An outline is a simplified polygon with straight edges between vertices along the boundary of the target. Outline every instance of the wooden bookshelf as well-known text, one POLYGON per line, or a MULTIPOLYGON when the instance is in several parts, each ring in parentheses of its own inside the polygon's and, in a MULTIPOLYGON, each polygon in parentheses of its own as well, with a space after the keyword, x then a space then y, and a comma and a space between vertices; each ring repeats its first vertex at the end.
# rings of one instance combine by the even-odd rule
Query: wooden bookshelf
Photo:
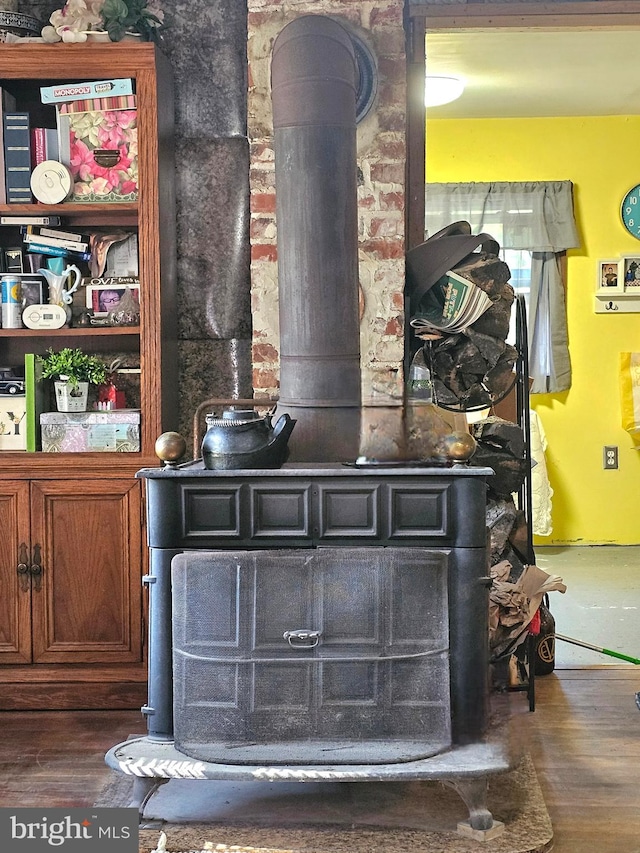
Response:
MULTIPOLYGON (((40 87, 59 82, 76 82, 127 77, 134 80, 137 103, 138 147, 138 202, 0 205, 0 216, 59 215, 64 226, 133 230, 138 237, 141 320, 139 327, 73 327, 54 330, 0 329, 0 364, 17 364, 26 352, 43 353, 50 347, 74 346, 109 357, 116 351, 139 367, 140 451, 136 453, 33 453, 0 451, 0 522, 4 539, 0 552, 0 708, 113 708, 139 706, 146 698, 144 607, 141 577, 147 571, 142 488, 134 472, 157 462, 153 447, 160 433, 176 428, 178 383, 176 346, 175 261, 175 225, 172 76, 168 61, 153 44, 0 44, 0 85, 16 97, 17 108, 33 113, 32 125, 51 127, 55 109, 39 102, 40 87)), ((15 244, 16 227, 0 225, 0 246, 15 244)))

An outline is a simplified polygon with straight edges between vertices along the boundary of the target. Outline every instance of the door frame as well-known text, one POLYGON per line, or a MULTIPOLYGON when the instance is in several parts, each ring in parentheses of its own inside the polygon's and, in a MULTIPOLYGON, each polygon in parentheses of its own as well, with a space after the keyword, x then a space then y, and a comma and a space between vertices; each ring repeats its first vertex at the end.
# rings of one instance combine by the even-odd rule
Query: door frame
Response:
POLYGON ((407 49, 407 116, 406 219, 405 223, 406 249, 411 249, 424 241, 425 200, 424 193, 425 176, 426 114, 424 103, 425 38, 427 29, 445 31, 459 30, 532 29, 562 28, 567 29, 619 28, 640 29, 640 10, 636 0, 587 0, 583 2, 485 3, 469 0, 464 4, 446 5, 406 1, 405 18, 407 49))

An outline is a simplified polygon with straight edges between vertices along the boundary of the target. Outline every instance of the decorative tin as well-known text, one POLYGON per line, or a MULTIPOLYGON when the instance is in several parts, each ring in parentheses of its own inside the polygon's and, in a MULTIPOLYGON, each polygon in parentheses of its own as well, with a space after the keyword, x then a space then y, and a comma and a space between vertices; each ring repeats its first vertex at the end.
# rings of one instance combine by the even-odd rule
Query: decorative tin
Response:
POLYGON ((140 412, 136 410, 72 413, 49 412, 41 414, 40 419, 42 438, 42 449, 46 452, 140 452, 140 412))

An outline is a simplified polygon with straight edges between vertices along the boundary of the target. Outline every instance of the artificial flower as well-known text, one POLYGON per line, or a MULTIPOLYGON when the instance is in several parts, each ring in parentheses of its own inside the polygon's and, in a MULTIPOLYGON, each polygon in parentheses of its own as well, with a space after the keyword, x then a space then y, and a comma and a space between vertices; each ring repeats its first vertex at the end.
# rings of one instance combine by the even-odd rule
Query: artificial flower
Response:
POLYGON ((160 33, 165 27, 165 17, 158 0, 67 0, 63 7, 53 12, 50 17, 50 24, 43 28, 41 34, 45 41, 51 43, 62 41, 70 43, 87 41, 87 33, 94 31, 107 32, 111 41, 119 41, 129 32, 138 33, 143 39, 157 41, 160 33))

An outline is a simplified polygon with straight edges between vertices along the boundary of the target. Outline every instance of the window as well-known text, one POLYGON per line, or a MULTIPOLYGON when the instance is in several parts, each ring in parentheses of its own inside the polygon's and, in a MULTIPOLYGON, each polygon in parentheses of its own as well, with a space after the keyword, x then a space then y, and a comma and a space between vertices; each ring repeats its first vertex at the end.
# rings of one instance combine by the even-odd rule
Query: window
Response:
POLYGON ((518 293, 524 293, 527 303, 527 326, 529 345, 529 367, 533 382, 531 393, 545 393, 566 390, 571 383, 564 290, 558 259, 559 254, 579 244, 573 211, 572 184, 566 182, 426 183, 425 225, 426 237, 459 220, 469 221, 473 233, 488 233, 501 245, 501 255, 511 269, 511 284, 518 293))

